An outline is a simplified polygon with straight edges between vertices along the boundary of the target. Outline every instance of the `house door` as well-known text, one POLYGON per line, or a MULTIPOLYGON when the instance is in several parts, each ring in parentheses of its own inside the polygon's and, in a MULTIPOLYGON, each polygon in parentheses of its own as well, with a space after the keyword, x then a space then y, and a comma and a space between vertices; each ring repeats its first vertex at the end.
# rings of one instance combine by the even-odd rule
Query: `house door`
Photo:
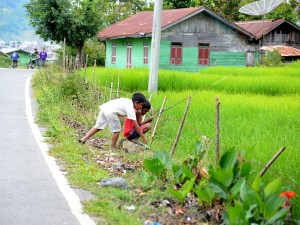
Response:
POLYGON ((132 66, 132 43, 130 42, 128 42, 127 47, 127 55, 126 66, 127 68, 131 68, 132 66))
POLYGON ((250 51, 246 52, 246 66, 254 66, 254 52, 250 51))

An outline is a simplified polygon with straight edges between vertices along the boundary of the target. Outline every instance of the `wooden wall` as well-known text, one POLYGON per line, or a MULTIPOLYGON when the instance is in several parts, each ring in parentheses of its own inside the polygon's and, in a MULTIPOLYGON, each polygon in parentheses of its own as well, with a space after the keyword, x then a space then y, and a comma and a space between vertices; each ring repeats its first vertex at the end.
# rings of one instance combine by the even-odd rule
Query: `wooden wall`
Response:
MULTIPOLYGON (((209 66, 246 66, 246 51, 256 51, 258 50, 256 45, 247 44, 247 37, 214 18, 205 13, 201 13, 181 22, 162 32, 161 38, 160 57, 160 69, 170 69, 186 71, 196 71, 206 67, 198 65, 198 43, 209 44, 210 54, 210 62, 209 66), (170 64, 171 43, 173 42, 182 43, 183 56, 182 57, 182 65, 176 66, 170 64)), ((130 38, 125 39, 108 40, 106 43, 106 67, 126 68, 126 47, 128 42, 132 42, 132 52, 133 56, 132 61, 132 67, 148 67, 150 64, 150 59, 148 65, 143 65, 143 41, 149 41, 149 60, 151 55, 151 38, 130 38), (117 44, 116 64, 111 64, 111 48, 112 42, 116 42, 117 44)))
POLYGON ((264 37, 264 41, 263 41, 265 46, 272 45, 270 46, 281 45, 285 45, 294 47, 300 49, 300 34, 299 30, 298 30, 289 24, 288 23, 284 23, 266 35, 264 37))

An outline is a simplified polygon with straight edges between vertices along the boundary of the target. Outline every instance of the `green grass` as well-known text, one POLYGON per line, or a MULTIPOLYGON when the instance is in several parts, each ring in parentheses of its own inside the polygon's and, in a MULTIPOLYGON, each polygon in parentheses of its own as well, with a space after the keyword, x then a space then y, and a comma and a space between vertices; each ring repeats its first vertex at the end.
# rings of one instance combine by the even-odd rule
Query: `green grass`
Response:
MULTIPOLYGON (((298 152, 300 148, 299 135, 300 122, 299 118, 300 104, 300 63, 295 63, 284 67, 274 68, 257 67, 253 68, 210 68, 197 73, 188 73, 169 71, 160 71, 159 80, 159 92, 152 95, 151 103, 156 114, 165 96, 168 98, 164 109, 170 108, 163 113, 152 146, 152 151, 159 149, 170 151, 172 147, 185 109, 187 96, 193 95, 184 127, 177 147, 175 151, 174 160, 180 162, 193 150, 194 143, 203 135, 212 140, 209 152, 209 162, 214 162, 215 154, 215 96, 220 99, 220 140, 222 152, 229 147, 235 146, 241 151, 246 151, 246 160, 253 162, 252 174, 258 174, 272 157, 282 146, 286 146, 285 152, 278 158, 265 175, 264 179, 271 180, 275 177, 280 177, 285 181, 283 190, 299 191, 300 176, 298 172, 298 165, 300 161, 298 152), (212 86, 215 81, 221 81, 212 86)), ((88 148, 77 143, 78 135, 61 120, 61 115, 68 115, 88 128, 94 125, 99 105, 109 98, 111 81, 114 89, 113 97, 115 98, 118 74, 120 74, 120 96, 130 98, 133 92, 140 91, 150 96, 147 92, 148 70, 144 69, 119 70, 113 69, 97 68, 94 79, 96 87, 86 85, 78 75, 61 75, 60 70, 46 69, 39 72, 34 78, 34 87, 40 110, 38 114, 38 123, 48 125, 47 134, 54 145, 51 154, 63 161, 68 172, 68 176, 71 184, 90 190, 97 198, 84 203, 86 211, 106 220, 105 224, 141 224, 141 219, 145 219, 152 208, 148 205, 154 200, 168 198, 168 194, 158 190, 159 184, 148 186, 142 182, 138 172, 123 175, 129 182, 132 189, 122 190, 98 187, 98 181, 110 175, 95 164, 94 155, 88 148), (134 187, 149 188, 145 197, 141 197, 134 192, 134 187), (137 210, 129 213, 123 206, 136 205, 137 210), (94 88, 101 89, 101 99, 94 88)), ((127 159, 132 161, 143 160, 144 154, 126 155, 127 159)), ((93 83, 93 68, 88 68, 86 78, 89 83, 93 83)), ((109 138, 111 133, 106 130, 97 134, 97 136, 109 138)), ((299 219, 300 212, 298 199, 294 211, 299 219)), ((146 138, 151 139, 149 132, 146 138)))
MULTIPOLYGON (((258 174, 268 162, 282 146, 286 147, 285 152, 278 158, 265 175, 265 179, 270 180, 276 177, 280 177, 286 182, 283 188, 298 191, 300 186, 300 174, 296 172, 300 161, 299 151, 300 147, 299 135, 300 123, 299 117, 300 105, 300 62, 278 68, 258 67, 253 68, 229 67, 223 67, 209 68, 198 73, 188 73, 169 71, 160 71, 159 78, 159 92, 152 96, 151 102, 157 114, 165 96, 167 97, 165 108, 171 107, 179 101, 193 95, 187 118, 175 154, 175 161, 186 157, 193 149, 194 142, 204 135, 213 141, 209 158, 214 159, 215 119, 215 98, 217 95, 221 103, 220 108, 220 139, 222 152, 228 147, 235 146, 240 150, 246 152, 246 159, 253 162, 253 173, 258 174)), ((144 69, 121 70, 100 68, 94 74, 101 74, 93 79, 103 84, 112 82, 117 83, 118 74, 120 74, 120 84, 121 90, 136 91, 147 93, 148 70, 144 69)), ((187 101, 183 102, 164 112, 160 121, 152 148, 170 151, 173 145, 187 101)), ((90 81, 92 76, 91 70, 87 70, 86 79, 90 81)), ((296 211, 299 215, 299 201, 297 201, 296 211)))

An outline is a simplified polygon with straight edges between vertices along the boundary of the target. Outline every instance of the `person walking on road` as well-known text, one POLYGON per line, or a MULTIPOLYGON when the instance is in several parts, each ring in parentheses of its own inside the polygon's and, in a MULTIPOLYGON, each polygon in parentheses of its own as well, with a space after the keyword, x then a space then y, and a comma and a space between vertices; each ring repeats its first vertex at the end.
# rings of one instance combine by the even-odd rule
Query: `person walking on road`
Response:
POLYGON ((45 64, 46 58, 47 58, 47 54, 45 50, 45 49, 44 47, 40 53, 39 66, 39 67, 42 66, 42 68, 45 64))

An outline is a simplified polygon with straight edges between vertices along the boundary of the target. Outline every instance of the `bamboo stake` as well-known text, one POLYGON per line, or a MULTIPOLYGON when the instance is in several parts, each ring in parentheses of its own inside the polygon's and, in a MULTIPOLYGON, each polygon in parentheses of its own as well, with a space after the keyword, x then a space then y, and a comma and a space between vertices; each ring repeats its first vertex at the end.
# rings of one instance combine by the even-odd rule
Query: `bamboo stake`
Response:
POLYGON ((220 111, 220 102, 218 98, 218 97, 215 98, 216 106, 216 164, 218 163, 219 159, 220 152, 219 154, 220 142, 220 114, 218 113, 220 113, 219 109, 220 111))
POLYGON ((157 118, 155 126, 151 136, 151 140, 150 145, 150 147, 154 139, 154 135, 155 135, 158 124, 159 121, 165 104, 167 98, 165 97, 161 106, 158 116, 158 118, 157 118))
POLYGON ((65 64, 65 71, 68 75, 68 57, 70 56, 66 55, 65 64))
POLYGON ((189 96, 187 102, 187 103, 183 117, 178 131, 174 144, 171 151, 171 157, 172 157, 174 153, 180 137, 185 121, 186 117, 189 107, 191 99, 191 96, 189 96))
POLYGON ((84 82, 86 79, 85 80, 86 77, 86 72, 88 61, 88 53, 86 56, 85 66, 84 75, 84 82))
POLYGON ((117 91, 116 97, 119 98, 119 94, 120 82, 120 72, 118 75, 117 91))
POLYGON ((62 71, 65 72, 65 50, 66 42, 66 38, 64 38, 63 49, 62 65, 62 71))
POLYGON ((73 57, 71 56, 70 55, 69 64, 69 70, 71 73, 72 69, 72 64, 73 62, 72 61, 73 57))
POLYGON ((95 82, 94 78, 96 66, 96 60, 94 60, 94 65, 92 77, 94 87, 95 86, 95 82))
POLYGON ((107 82, 106 80, 105 89, 104 98, 104 102, 103 103, 107 102, 106 101, 107 91, 107 82))
POLYGON ((273 163, 281 154, 285 149, 287 147, 283 146, 273 157, 267 164, 264 168, 260 173, 260 177, 262 177, 264 174, 273 163))
POLYGON ((113 82, 111 82, 110 91, 110 96, 109 100, 113 99, 112 98, 113 88, 113 82))

